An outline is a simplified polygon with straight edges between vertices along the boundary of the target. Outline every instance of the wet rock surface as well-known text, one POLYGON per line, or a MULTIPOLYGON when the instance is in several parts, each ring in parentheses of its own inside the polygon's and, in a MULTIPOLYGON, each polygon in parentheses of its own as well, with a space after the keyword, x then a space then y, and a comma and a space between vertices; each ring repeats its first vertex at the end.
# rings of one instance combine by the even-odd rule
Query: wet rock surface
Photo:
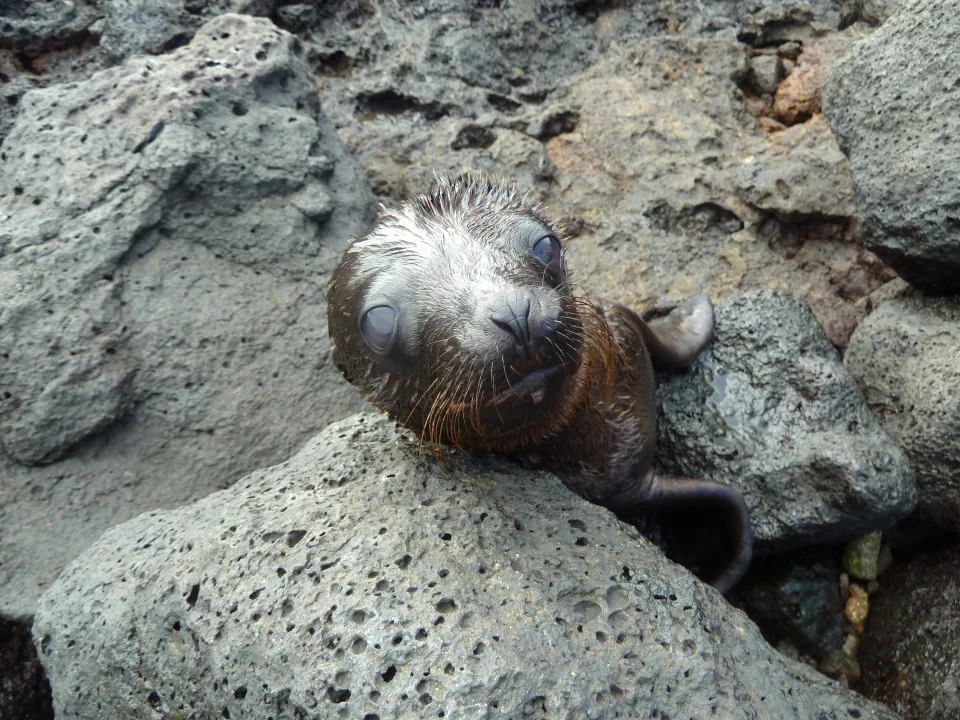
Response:
POLYGON ((137 59, 83 82, 28 93, 16 124, 0 151, 0 426, 0 589, 0 613, 27 617, 38 594, 70 559, 107 527, 152 507, 175 505, 205 495, 255 467, 283 459, 331 419, 361 405, 329 363, 324 301, 326 277, 349 237, 371 218, 373 200, 365 180, 321 112, 299 41, 262 20, 225 15, 206 26, 191 45, 163 58, 137 59))
POLYGON ((960 583, 960 548, 954 548, 920 555, 905 565, 895 565, 884 578, 874 600, 869 623, 860 651, 863 679, 860 689, 869 696, 888 704, 907 720, 945 720, 960 716, 960 583))
POLYGON ((866 245, 892 265, 902 277, 924 291, 941 294, 960 292, 960 241, 957 236, 957 208, 960 203, 960 191, 953 180, 960 169, 960 120, 953 110, 960 101, 960 69, 955 60, 960 50, 960 3, 955 0, 914 0, 884 23, 878 31, 855 46, 835 68, 824 89, 825 109, 844 152, 848 155, 856 181, 857 196, 866 245))
POLYGON ((926 298, 914 293, 885 301, 867 317, 855 333, 844 359, 845 366, 860 384, 866 399, 890 434, 901 443, 913 466, 920 493, 920 507, 926 516, 956 531, 960 531, 960 428, 960 319, 960 299, 926 298))
POLYGON ((917 494, 905 454, 882 428, 806 305, 779 291, 756 291, 729 298, 717 306, 715 340, 686 374, 668 378, 659 387, 660 423, 658 458, 664 474, 704 478, 732 485, 742 492, 751 511, 755 535, 762 549, 779 549, 847 539, 879 527, 889 526, 913 510, 917 494))
POLYGON ((224 491, 179 510, 152 512, 110 530, 65 572, 40 602, 34 635, 51 678, 57 716, 91 718, 116 713, 246 717, 430 717, 486 714, 491 707, 504 716, 667 716, 889 718, 894 715, 772 651, 748 619, 604 510, 573 495, 553 476, 525 472, 499 460, 448 456, 445 470, 382 416, 362 415, 331 425, 289 462, 257 472, 224 491))

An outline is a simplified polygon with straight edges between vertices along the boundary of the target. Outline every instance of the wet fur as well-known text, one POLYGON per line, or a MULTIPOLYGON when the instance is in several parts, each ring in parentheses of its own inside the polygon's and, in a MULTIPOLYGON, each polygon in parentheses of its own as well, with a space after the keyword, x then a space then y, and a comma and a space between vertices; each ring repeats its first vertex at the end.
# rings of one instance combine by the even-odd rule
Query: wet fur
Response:
POLYGON ((349 381, 363 389, 373 403, 433 445, 449 444, 464 450, 518 455, 559 475, 568 487, 592 502, 608 506, 625 519, 680 510, 705 511, 704 523, 717 522, 728 547, 722 563, 704 572, 722 590, 735 583, 750 560, 751 540, 747 511, 740 496, 728 488, 704 481, 658 478, 652 470, 656 430, 654 365, 673 368, 689 363, 709 339, 712 326, 710 302, 646 322, 628 308, 615 303, 597 304, 577 294, 564 267, 563 281, 551 290, 521 259, 510 238, 543 230, 566 242, 564 229, 544 215, 537 196, 483 177, 468 175, 449 181, 440 179, 428 194, 418 196, 396 210, 384 210, 372 230, 349 246, 330 284, 328 316, 334 359, 349 381), (554 292, 561 309, 557 337, 542 352, 564 365, 563 383, 526 415, 501 417, 490 401, 511 389, 511 376, 521 374, 472 340, 474 308, 490 294, 511 285, 554 292), (363 308, 378 296, 401 298, 404 346, 396 359, 379 357, 367 348, 358 329, 363 308))

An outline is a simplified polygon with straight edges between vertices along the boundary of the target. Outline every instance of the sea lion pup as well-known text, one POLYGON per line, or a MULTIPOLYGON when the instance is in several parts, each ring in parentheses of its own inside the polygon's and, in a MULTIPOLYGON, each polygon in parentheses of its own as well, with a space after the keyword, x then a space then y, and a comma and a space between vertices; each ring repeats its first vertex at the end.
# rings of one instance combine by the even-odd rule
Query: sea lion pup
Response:
POLYGON ((752 539, 747 508, 738 492, 710 481, 659 477, 653 470, 656 418, 654 367, 677 368, 689 364, 712 338, 713 308, 706 296, 694 296, 664 316, 647 321, 617 302, 594 303, 576 294, 566 269, 563 231, 545 215, 535 196, 475 174, 451 180, 439 179, 427 194, 415 197, 395 210, 383 210, 370 231, 351 242, 332 278, 328 298, 328 321, 334 360, 348 381, 360 387, 375 405, 432 443, 445 443, 467 451, 515 455, 557 474, 570 489, 632 522, 649 515, 666 516, 667 545, 723 592, 741 578, 751 558, 752 539), (703 541, 704 527, 713 535, 703 541))

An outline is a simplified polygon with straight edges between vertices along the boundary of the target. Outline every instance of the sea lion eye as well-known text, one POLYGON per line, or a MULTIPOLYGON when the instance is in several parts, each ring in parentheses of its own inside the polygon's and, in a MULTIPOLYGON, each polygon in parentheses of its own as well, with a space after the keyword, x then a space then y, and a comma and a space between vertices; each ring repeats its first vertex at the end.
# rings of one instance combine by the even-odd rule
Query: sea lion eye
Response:
POLYGON ((360 324, 361 335, 368 345, 376 352, 380 354, 385 354, 391 351, 395 343, 397 334, 397 312, 390 306, 383 305, 371 308, 363 315, 360 324))
POLYGON ((558 239, 552 235, 547 235, 536 242, 532 250, 532 255, 550 270, 554 272, 559 272, 562 265, 562 251, 558 239))

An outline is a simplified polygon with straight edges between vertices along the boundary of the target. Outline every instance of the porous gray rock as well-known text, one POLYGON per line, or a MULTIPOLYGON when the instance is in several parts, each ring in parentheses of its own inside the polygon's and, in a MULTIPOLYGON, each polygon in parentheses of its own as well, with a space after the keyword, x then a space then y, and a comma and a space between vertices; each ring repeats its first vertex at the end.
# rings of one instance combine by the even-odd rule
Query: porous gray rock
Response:
POLYGON ((908 2, 876 32, 856 45, 835 67, 824 87, 824 108, 854 174, 865 243, 905 279, 926 292, 944 294, 960 292, 960 236, 957 231, 960 190, 954 180, 960 172, 960 121, 955 110, 960 100, 960 65, 955 61, 960 52, 960 0, 915 0, 908 2))
POLYGON ((18 52, 25 54, 28 59, 59 50, 72 43, 78 35, 92 32, 92 27, 101 16, 97 3, 72 0, 51 0, 39 4, 31 0, 6 0, 0 8, 0 47, 4 50, 14 49, 18 52))
POLYGON ((920 508, 926 516, 955 531, 960 531, 960 368, 960 298, 925 298, 914 292, 910 295, 886 300, 866 318, 854 334, 844 360, 845 366, 860 385, 867 401, 879 417, 887 430, 904 448, 914 468, 920 495, 920 508))
POLYGON ((751 511, 755 535, 762 549, 780 549, 843 540, 892 524, 912 510, 916 502, 916 490, 905 453, 882 427, 806 305, 781 291, 753 291, 729 298, 717 306, 715 339, 687 373, 666 379, 658 389, 660 423, 658 459, 665 473, 689 477, 701 477, 731 485, 742 492, 751 511))
POLYGON ((96 718, 122 714, 238 718, 487 717, 660 717, 893 718, 893 714, 773 651, 746 617, 606 511, 573 495, 553 476, 524 471, 501 460, 448 455, 444 468, 382 416, 360 415, 330 426, 288 462, 253 474, 224 491, 177 510, 151 512, 112 529, 66 570, 39 604, 34 637, 51 681, 57 717, 96 718))
POLYGON ((936 553, 922 554, 904 565, 894 565, 884 577, 878 592, 871 596, 870 618, 859 652, 863 674, 861 691, 901 713, 904 720, 953 720, 960 716, 960 624, 957 620, 960 609, 960 548, 954 547, 936 553))
POLYGON ((104 16, 100 40, 101 47, 114 59, 122 59, 141 54, 158 54, 169 51, 187 43, 202 24, 213 17, 229 13, 242 13, 254 15, 268 15, 275 4, 275 0, 206 0, 202 2, 187 0, 166 0, 161 3, 150 0, 100 0, 99 5, 104 16))
POLYGON ((179 504, 209 493, 253 468, 283 459, 324 425, 361 404, 329 362, 325 307, 326 279, 349 238, 371 219, 374 205, 369 186, 322 113, 300 41, 263 20, 227 14, 207 24, 190 45, 162 58, 136 59, 82 82, 31 92, 24 98, 17 122, 0 151, 0 399, 0 614, 26 618, 41 588, 103 528, 150 508, 179 504))

